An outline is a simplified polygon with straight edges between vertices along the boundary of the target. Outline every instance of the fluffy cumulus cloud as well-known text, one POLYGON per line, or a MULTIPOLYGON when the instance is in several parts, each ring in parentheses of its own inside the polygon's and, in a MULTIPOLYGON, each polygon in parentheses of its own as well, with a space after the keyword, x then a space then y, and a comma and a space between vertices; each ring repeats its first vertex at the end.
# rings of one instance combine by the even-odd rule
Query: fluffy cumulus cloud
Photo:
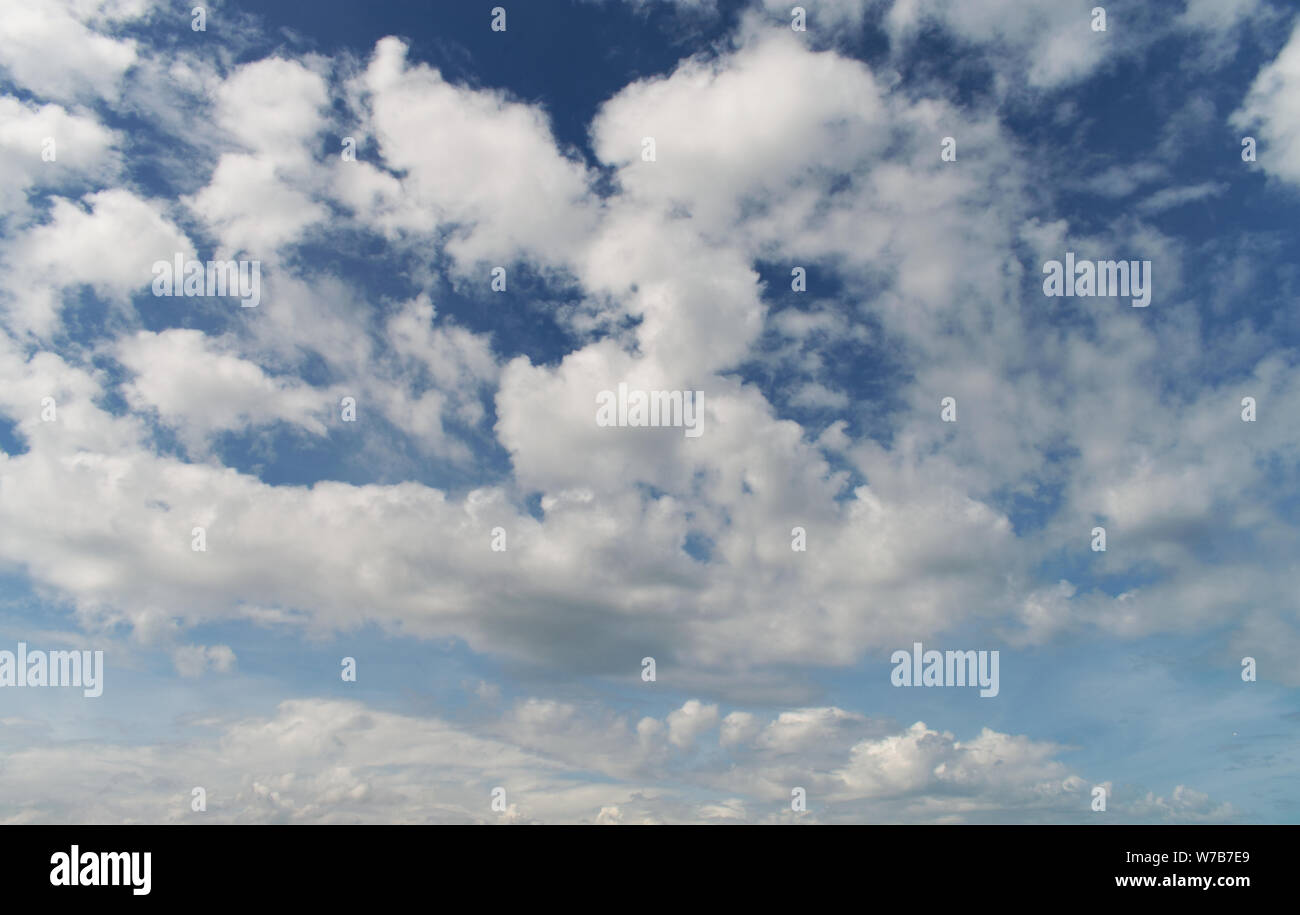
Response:
POLYGON ((151 0, 57 0, 49 3, 31 4, 16 0, 6 0, 0 7, 0 66, 16 85, 51 100, 118 98, 122 78, 139 58, 139 46, 133 39, 114 37, 114 30, 148 15, 155 3, 151 0))
POLYGON ((102 182, 111 180, 121 166, 120 157, 114 152, 115 134, 91 116, 53 103, 37 104, 6 96, 0 98, 0 146, 4 151, 4 164, 0 176, 0 213, 20 214, 27 202, 27 192, 37 188, 74 189, 79 181, 90 180, 102 182))
MULTIPOLYGON (((1043 821, 1084 808, 1092 785, 1052 757, 1057 747, 985 729, 967 742, 921 724, 875 738, 879 723, 860 721, 833 743, 819 743, 795 763, 787 747, 761 743, 763 735, 786 724, 771 721, 752 746, 733 748, 726 768, 680 737, 684 721, 696 722, 718 711, 691 700, 661 721, 645 718, 634 731, 623 719, 594 720, 573 707, 531 699, 473 732, 446 720, 374 710, 351 700, 282 701, 270 715, 209 724, 195 740, 131 748, 31 746, 4 755, 14 774, 15 795, 31 799, 5 805, 2 822, 184 822, 191 819, 199 787, 209 820, 224 823, 515 823, 554 822, 644 824, 727 820, 775 824, 789 820, 790 778, 806 789, 810 822, 962 822, 1043 821), (700 802, 696 793, 726 787, 718 801, 700 802), (505 790, 497 810, 488 803, 497 789, 505 790), (671 770, 672 788, 660 787, 671 770)), ((1179 784, 1164 795, 1138 790, 1112 790, 1116 820, 1174 822, 1230 817, 1233 809, 1179 784)), ((795 712, 808 720, 844 716, 837 708, 795 712)))
MULTIPOLYGON (((787 821, 792 786, 807 788, 810 817, 826 821, 1082 820, 1107 769, 1066 762, 1074 748, 1002 725, 949 729, 811 701, 810 675, 871 667, 862 703, 879 694, 892 648, 957 635, 1024 650, 1226 632, 1212 669, 1231 678, 1236 657, 1255 656, 1266 681, 1295 687, 1295 472, 1296 353, 1253 322, 1213 327, 1209 297, 1227 280, 1195 278, 1202 252, 1168 217, 1234 196, 1229 174, 1172 176, 1173 160, 1108 163, 1065 179, 1016 125, 1035 104, 1061 113, 1061 92, 1147 53, 1159 38, 1185 41, 1222 66, 1269 3, 1179 4, 1176 17, 1112 8, 1106 32, 1093 30, 1086 4, 922 1, 808 3, 808 32, 792 31, 785 6, 756 2, 705 48, 686 48, 665 68, 629 73, 583 111, 578 133, 541 98, 420 60, 406 37, 334 54, 258 47, 233 14, 196 45, 149 39, 161 13, 141 2, 0 5, 0 233, 0 563, 81 631, 161 654, 181 681, 242 677, 258 632, 322 641, 366 629, 388 639, 455 644, 538 680, 475 692, 494 712, 463 720, 324 697, 305 687, 259 711, 207 719, 191 741, 69 747, 41 733, 5 747, 7 821, 185 819, 193 785, 205 785, 213 818, 226 822, 787 821), (1066 253, 1153 261, 1156 297, 1147 311, 1113 298, 1044 298, 1039 268, 1066 253), (156 262, 255 259, 261 302, 151 295, 156 262), (593 421, 599 397, 618 389, 697 392, 698 429, 607 427, 593 421), (638 716, 603 693, 646 657, 683 696, 638 716), (972 102, 915 61, 937 34, 995 89, 972 102), (589 702, 549 698, 555 677, 598 683, 589 702), (1112 220, 1066 204, 1079 188, 1106 207, 1142 194, 1112 220), (889 46, 876 57, 855 53, 851 38, 870 26, 889 46), (1092 527, 1106 526, 1108 550, 1087 549, 1092 527), (1242 424, 1243 396, 1258 403, 1259 421, 1242 424), (498 784, 510 798, 503 813, 486 804, 498 784), (957 423, 940 419, 945 397, 956 398, 957 423)), ((1259 170, 1300 184, 1300 26, 1219 118, 1259 136, 1259 170)), ((1216 796, 1177 784, 1114 788, 1112 811, 1131 821, 1226 820, 1239 812, 1216 796)), ((698 28, 721 15, 712 3, 691 3, 698 28)))
POLYGON ((403 173, 400 181, 384 182, 363 168, 356 180, 368 186, 349 191, 362 216, 378 230, 446 234, 446 250, 466 267, 478 261, 504 262, 526 257, 565 264, 574 244, 591 232, 594 202, 589 196, 586 170, 557 147, 543 109, 509 99, 499 92, 470 90, 448 83, 436 69, 408 60, 408 47, 397 38, 385 38, 376 45, 370 63, 350 87, 363 98, 367 129, 387 169, 403 173))
POLYGON ((1300 183, 1300 66, 1300 24, 1298 24, 1275 60, 1261 69, 1241 107, 1233 116, 1234 124, 1243 129, 1258 129, 1262 150, 1258 161, 1263 169, 1283 180, 1295 184, 1300 183))

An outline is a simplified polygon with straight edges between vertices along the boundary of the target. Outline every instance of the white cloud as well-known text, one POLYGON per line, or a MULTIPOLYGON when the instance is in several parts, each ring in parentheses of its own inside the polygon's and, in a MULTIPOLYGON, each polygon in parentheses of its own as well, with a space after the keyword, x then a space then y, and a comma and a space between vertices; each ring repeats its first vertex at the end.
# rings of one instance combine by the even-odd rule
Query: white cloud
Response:
POLYGON ((269 258, 282 246, 299 240, 307 227, 325 218, 328 210, 311 199, 310 194, 289 184, 278 174, 273 160, 240 154, 228 154, 222 157, 207 185, 186 202, 217 234, 221 243, 220 252, 245 252, 255 259, 269 258))
POLYGON ((232 649, 226 645, 207 646, 197 645, 175 647, 172 652, 173 662, 179 675, 192 678, 200 676, 208 670, 214 670, 220 672, 228 672, 234 669, 236 657, 232 649))
MULTIPOLYGON (((841 216, 877 240, 857 251, 817 224, 799 243, 851 257, 848 268, 866 270, 879 251, 897 255, 897 279, 869 307, 912 347, 917 379, 901 393, 912 404, 892 447, 843 440, 839 447, 871 482, 850 492, 796 423, 779 419, 755 388, 710 373, 744 353, 763 316, 751 263, 783 226, 809 218, 798 182, 773 178, 767 169, 794 163, 785 132, 745 125, 732 157, 764 166, 727 171, 725 135, 703 144, 683 125, 665 127, 667 148, 695 149, 693 167, 629 182, 657 204, 648 211, 621 200, 607 206, 603 232, 581 242, 572 259, 585 281, 641 315, 635 357, 608 339, 581 347, 550 369, 517 358, 499 376, 496 435, 511 455, 515 486, 546 494, 544 519, 529 518, 505 488, 454 496, 425 486, 280 488, 147 454, 135 426, 94 409, 90 391, 67 404, 73 415, 131 446, 89 459, 47 429, 33 430, 33 452, 9 463, 28 493, 79 492, 136 533, 110 572, 90 541, 49 518, 40 536, 13 538, 10 557, 93 612, 144 621, 191 590, 191 573, 217 583, 188 619, 285 610, 317 630, 347 625, 352 607, 366 606, 373 619, 426 634, 459 634, 477 648, 554 662, 569 655, 566 633, 588 625, 593 613, 640 622, 594 654, 646 653, 644 644, 672 643, 682 662, 750 666, 772 661, 847 664, 869 649, 897 647, 964 621, 1040 606, 1008 519, 984 495, 1044 466, 1040 444, 1071 429, 1094 429, 1117 416, 1110 392, 1125 389, 1133 417, 1144 409, 1131 366, 1156 350, 1149 337, 1130 333, 1111 354, 1074 340, 1062 362, 1043 339, 1041 359, 1075 379, 1111 378, 1105 390, 1062 411, 1025 381, 1008 387, 1003 375, 1022 371, 1025 328, 1009 306, 983 336, 984 315, 949 297, 959 288, 1009 303, 1015 294, 998 250, 1016 236, 1015 198, 974 190, 1008 167, 997 156, 945 183, 932 142, 952 113, 939 104, 875 100, 864 107, 836 84, 874 92, 861 64, 801 48, 782 35, 629 91, 609 103, 596 131, 600 148, 610 148, 622 117, 637 122, 636 107, 702 111, 759 88, 776 63, 806 74, 791 118, 823 138, 831 166, 867 172, 849 187, 841 216), (696 441, 666 430, 602 429, 594 424, 595 394, 622 381, 643 389, 704 389, 704 435, 696 441), (836 129, 865 141, 889 105, 926 165, 919 176, 891 163, 873 166, 830 142, 836 129), (195 519, 209 519, 217 550, 142 587, 158 551, 184 550, 195 519), (979 418, 954 440, 933 418, 939 392, 959 392, 964 416, 979 418), (555 607, 550 626, 519 625, 511 605, 522 592, 555 607), (151 482, 161 477, 180 485, 167 526, 160 526, 151 482), (756 193, 793 218, 741 217, 736 201, 756 193), (681 549, 690 532, 713 541, 713 561, 696 564, 681 549), (686 220, 656 207, 679 196, 703 201, 699 213, 686 220), (509 554, 488 551, 489 531, 500 524, 511 532, 509 554), (737 218, 743 230, 712 246, 704 239, 737 218), (790 551, 790 530, 808 530, 808 554, 790 551), (930 255, 936 237, 950 254, 941 270, 930 255), (701 614, 688 624, 668 608, 680 604, 701 614), (651 484, 668 496, 648 501, 635 484, 651 484), (476 574, 501 587, 467 587, 476 574)), ((450 420, 475 424, 483 417, 477 396, 498 380, 488 340, 440 319, 427 296, 403 304, 379 327, 385 350, 374 349, 347 288, 333 280, 285 272, 253 333, 210 342, 191 330, 138 335, 121 343, 129 403, 178 428, 193 448, 214 432, 283 420, 319 436, 340 392, 356 393, 362 418, 377 411, 432 453, 467 462, 471 453, 447 431, 450 420), (320 353, 343 379, 324 393, 263 368, 294 366, 305 351, 320 353)), ((115 241, 125 234, 141 245, 167 225, 130 194, 94 196, 95 216, 131 214, 88 230, 92 218, 67 202, 56 205, 54 221, 18 240, 29 264, 67 263, 71 277, 122 296, 182 242, 143 245, 152 253, 125 261, 115 241)), ((1121 528, 1159 530, 1212 510, 1194 467, 1121 459, 1107 435, 1082 441, 1084 462, 1127 462, 1102 474, 1085 463, 1075 510, 1112 512, 1121 528)), ((479 109, 493 100, 449 87, 428 70, 406 68, 396 45, 384 45, 370 66, 378 94, 431 92, 441 105, 479 109)), ((997 127, 978 123, 961 135, 992 150, 997 127)), ((28 324, 50 327, 60 281, 28 324)), ((30 525, 18 501, 9 510, 15 529, 30 525)), ((1054 528, 1042 548, 1072 536, 1054 528)), ((1190 561, 1157 542, 1166 560, 1190 561)), ((1238 460, 1225 450, 1216 468, 1238 460)))
POLYGON ((118 140, 117 134, 103 126, 92 116, 68 110, 56 104, 35 105, 4 95, 0 100, 0 195, 0 212, 26 215, 27 193, 34 188, 58 190, 82 180, 105 181, 114 176, 121 167, 121 158, 114 148, 118 140), (47 141, 54 141, 49 149, 54 161, 44 158, 47 141))
POLYGON ((307 154, 307 148, 325 125, 323 110, 330 100, 325 78, 301 63, 281 58, 268 58, 242 66, 223 81, 216 92, 216 115, 220 126, 241 143, 273 160, 290 161, 307 154))
POLYGON ((1218 182, 1206 182, 1190 186, 1165 188, 1152 194, 1137 204, 1138 211, 1146 214, 1157 213, 1176 207, 1210 198, 1224 193, 1229 188, 1226 184, 1218 182))
POLYGON ((313 390, 296 379, 268 376, 261 366, 233 354, 233 341, 217 339, 196 330, 172 329, 157 333, 142 331, 121 341, 116 348, 117 359, 136 376, 125 385, 125 394, 136 411, 156 410, 162 420, 179 428, 188 447, 202 453, 206 439, 215 433, 260 426, 277 420, 287 422, 318 436, 327 433, 322 417, 331 411, 338 398, 331 392, 313 390))
POLYGON ((508 264, 521 257, 564 263, 575 241, 589 232, 594 214, 589 204, 585 168, 557 151, 547 120, 541 109, 508 100, 502 93, 459 88, 445 81, 439 72, 423 64, 408 65, 406 44, 392 37, 378 41, 372 58, 353 90, 367 96, 368 135, 373 135, 386 166, 403 173, 400 196, 391 182, 373 182, 379 194, 365 215, 370 224, 390 232, 452 232, 446 248, 466 270, 475 263, 508 264))
POLYGON ((0 286, 9 325, 16 332, 47 336, 55 329, 62 308, 64 292, 84 283, 125 309, 129 294, 148 287, 152 281, 152 264, 159 260, 171 261, 176 252, 192 257, 194 247, 156 205, 120 188, 87 194, 81 204, 55 197, 49 221, 32 228, 10 240, 0 265, 0 286))
POLYGON ((714 705, 705 705, 693 699, 687 701, 682 707, 669 714, 667 720, 669 742, 680 749, 689 749, 701 735, 717 726, 718 718, 718 707, 714 705))
POLYGON ((137 60, 138 48, 134 40, 107 36, 97 26, 112 26, 142 17, 154 4, 149 0, 52 0, 31 4, 22 0, 3 0, 0 4, 0 64, 12 79, 41 97, 60 100, 102 97, 112 100, 117 98, 122 77, 137 60))
POLYGON ((1294 184, 1300 184, 1300 21, 1297 21, 1289 40, 1279 53, 1277 58, 1260 70, 1240 108, 1231 118, 1233 126, 1243 131, 1255 129, 1258 133, 1259 148, 1257 154, 1259 166, 1272 175, 1294 184))
POLYGON ((1107 32, 1092 32, 1090 7, 1047 0, 991 0, 977 5, 947 0, 896 0, 884 20, 895 42, 904 39, 931 23, 938 23, 963 40, 990 46, 990 56, 1010 71, 1019 67, 1030 86, 1048 89, 1067 84, 1088 75, 1104 61, 1112 48, 1111 37, 1116 30, 1123 30, 1122 11, 1116 8, 1108 9, 1107 32))
MULTIPOLYGON (((193 740, 132 746, 39 743, 2 754, 20 807, 6 800, 0 808, 3 822, 427 823, 780 821, 788 815, 791 784, 807 785, 811 821, 938 822, 1025 819, 1079 823, 1091 817, 1088 783, 1052 758, 1055 746, 986 729, 970 742, 916 724, 900 733, 834 750, 793 772, 777 768, 763 757, 731 760, 697 756, 683 768, 685 748, 668 757, 640 758, 634 743, 612 741, 600 721, 546 700, 530 699, 513 714, 540 727, 525 743, 437 718, 377 710, 353 701, 302 699, 282 702, 269 715, 204 721, 193 740), (207 811, 190 810, 193 786, 205 788, 207 811), (505 788, 507 813, 491 810, 492 790, 505 788), (670 763, 675 765, 672 788, 654 788, 670 763)), ((1234 810, 1182 785, 1167 798, 1146 791, 1113 799, 1110 816, 1122 821, 1223 820, 1234 810)))

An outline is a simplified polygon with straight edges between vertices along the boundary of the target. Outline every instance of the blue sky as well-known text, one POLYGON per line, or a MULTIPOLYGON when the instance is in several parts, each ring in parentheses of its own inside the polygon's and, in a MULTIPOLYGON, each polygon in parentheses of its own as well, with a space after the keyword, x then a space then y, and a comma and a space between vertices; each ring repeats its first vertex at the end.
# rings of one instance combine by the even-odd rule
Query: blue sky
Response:
POLYGON ((807 3, 805 32, 775 0, 209 5, 199 32, 186 5, 133 1, 0 7, 0 649, 103 649, 105 691, 0 688, 0 822, 1299 822, 1297 527, 1300 31, 1294 8, 1264 0, 1108 3, 1102 32, 1091 4, 1034 0, 829 0, 807 3), (1043 264, 1066 255, 1151 262, 1152 302, 1043 295, 1043 264), (1000 690, 892 687, 890 655, 912 647, 1000 652, 1000 690), (594 396, 617 387, 703 392, 704 430, 599 427, 594 396), (262 301, 154 295, 151 264, 183 258, 259 262, 262 301), (943 397, 956 398, 957 422, 941 421, 943 397))

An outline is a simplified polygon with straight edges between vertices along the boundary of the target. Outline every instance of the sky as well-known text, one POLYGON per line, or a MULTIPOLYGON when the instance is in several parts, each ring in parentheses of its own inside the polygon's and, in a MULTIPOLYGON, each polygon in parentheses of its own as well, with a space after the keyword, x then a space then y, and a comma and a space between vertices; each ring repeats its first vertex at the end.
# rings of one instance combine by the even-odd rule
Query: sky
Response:
POLYGON ((1283 0, 805 0, 567 0, 355 3, 0 0, 0 823, 1300 823, 1300 317, 1300 9, 1283 0), (102 694, 6 682, 4 653, 102 651, 102 694), (1130 262, 1149 282, 1149 305, 1123 295, 1050 296, 1045 271, 1066 260, 1130 262), (997 657, 997 687, 898 684, 916 646, 997 657), (693 395, 698 423, 608 424, 597 404, 619 388, 693 395), (244 264, 257 295, 158 294, 159 269, 175 260, 244 264))

